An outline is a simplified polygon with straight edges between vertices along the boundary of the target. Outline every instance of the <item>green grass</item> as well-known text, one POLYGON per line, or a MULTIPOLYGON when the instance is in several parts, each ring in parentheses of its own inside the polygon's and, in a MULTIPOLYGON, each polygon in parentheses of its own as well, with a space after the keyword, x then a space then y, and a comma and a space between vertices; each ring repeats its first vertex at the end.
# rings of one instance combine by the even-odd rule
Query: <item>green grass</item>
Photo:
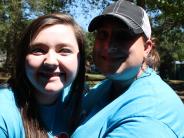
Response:
POLYGON ((0 83, 3 83, 7 81, 10 77, 10 75, 8 73, 0 72, 0 83))
POLYGON ((98 74, 86 73, 85 77, 86 75, 86 83, 87 83, 89 87, 93 87, 95 85, 99 82, 105 79, 105 76, 104 76, 100 74, 98 74))
POLYGON ((10 77, 0 77, 0 83, 5 83, 8 79, 10 77))
POLYGON ((100 81, 106 78, 104 77, 106 76, 104 76, 100 74, 98 74, 86 73, 86 80, 89 81, 100 81))

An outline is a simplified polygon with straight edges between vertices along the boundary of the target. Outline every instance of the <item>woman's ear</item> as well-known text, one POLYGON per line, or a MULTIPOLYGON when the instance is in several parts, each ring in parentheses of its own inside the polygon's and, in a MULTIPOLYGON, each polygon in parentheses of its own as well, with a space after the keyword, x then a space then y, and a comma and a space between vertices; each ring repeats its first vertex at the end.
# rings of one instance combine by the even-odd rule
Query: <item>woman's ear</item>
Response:
POLYGON ((150 52, 153 46, 153 44, 151 40, 149 39, 148 39, 145 44, 144 54, 145 52, 144 57, 146 58, 150 52))

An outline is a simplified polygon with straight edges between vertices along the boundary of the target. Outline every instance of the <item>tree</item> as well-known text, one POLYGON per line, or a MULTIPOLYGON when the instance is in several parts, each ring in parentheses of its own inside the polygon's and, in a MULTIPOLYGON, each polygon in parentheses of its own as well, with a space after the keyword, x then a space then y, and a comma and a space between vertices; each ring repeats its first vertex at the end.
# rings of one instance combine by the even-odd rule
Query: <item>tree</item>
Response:
POLYGON ((86 56, 86 60, 90 62, 90 64, 94 64, 93 63, 92 57, 93 59, 92 55, 92 51, 94 43, 94 37, 93 33, 86 32, 85 35, 86 44, 85 47, 86 56))
POLYGON ((25 1, 25 2, 27 6, 27 8, 33 12, 34 12, 35 15, 39 16, 43 14, 47 14, 57 12, 63 11, 63 8, 65 4, 70 3, 70 1, 64 0, 29 0, 25 1))
POLYGON ((153 16, 152 18, 151 16, 153 31, 153 35, 160 41, 157 41, 158 48, 160 55, 161 59, 160 70, 160 74, 162 78, 167 78, 169 79, 174 78, 173 73, 174 75, 174 61, 178 60, 183 62, 184 58, 184 43, 183 39, 184 33, 184 12, 183 14, 184 6, 184 1, 178 0, 156 0, 154 1, 146 1, 146 5, 147 9, 153 16))
POLYGON ((11 72, 14 66, 15 60, 15 54, 14 56, 15 50, 15 46, 16 44, 19 40, 21 32, 22 32, 27 24, 32 20, 34 16, 38 16, 49 13, 62 11, 61 10, 61 9, 66 2, 67 1, 53 0, 38 0, 40 1, 34 0, 13 0, 9 1, 3 0, 4 1, 0 1, 0 32, 1 36, 0 41, 0 50, 5 52, 7 57, 5 62, 4 69, 5 72, 11 72))
POLYGON ((9 72, 13 67, 14 62, 15 64, 14 58, 15 60, 15 55, 13 54, 15 50, 15 44, 17 41, 20 35, 19 31, 20 27, 24 26, 24 24, 22 21, 22 12, 21 10, 22 4, 20 0, 13 0, 11 1, 1 1, 1 19, 2 19, 1 23, 2 29, 0 32, 2 35, 1 42, 1 46, 0 48, 5 51, 6 51, 7 56, 5 64, 5 71, 9 72))
MULTIPOLYGON (((6 51, 7 51, 7 55, 6 68, 10 68, 11 63, 14 58, 13 54, 15 42, 19 39, 20 32, 25 28, 26 24, 36 16, 38 16, 49 13, 61 11, 69 12, 79 23, 83 23, 82 25, 83 27, 89 24, 90 20, 95 16, 99 14, 105 7, 114 1, 118 0, 84 0, 82 1, 72 0, 14 0, 8 1, 6 0, 2 0, 0 3, 0 32, 1 36, 0 41, 0 49, 6 51)), ((152 27, 152 34, 157 40, 158 49, 161 57, 161 74, 169 74, 166 72, 172 72, 165 68, 172 66, 172 61, 177 60, 184 61, 184 44, 183 40, 184 34, 184 0, 153 0, 155 1, 147 0, 128 0, 134 2, 142 7, 147 11, 150 16, 152 27)), ((86 42, 87 59, 90 59, 92 56, 92 47, 94 39, 90 33, 86 33, 86 42)), ((162 75, 162 77, 166 77, 166 75, 162 75)))

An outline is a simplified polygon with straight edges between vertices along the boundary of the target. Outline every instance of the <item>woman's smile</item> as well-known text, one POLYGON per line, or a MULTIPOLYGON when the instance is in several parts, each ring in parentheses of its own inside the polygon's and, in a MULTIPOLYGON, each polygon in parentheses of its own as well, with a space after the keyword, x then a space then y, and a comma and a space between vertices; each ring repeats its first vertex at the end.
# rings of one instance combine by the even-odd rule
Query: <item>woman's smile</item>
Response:
POLYGON ((31 43, 29 52, 26 58, 26 72, 29 79, 36 89, 37 91, 47 95, 49 93, 56 94, 56 95, 60 92, 71 83, 76 76, 76 75, 78 71, 78 55, 79 53, 78 44, 72 28, 71 26, 62 25, 60 24, 61 25, 56 25, 46 28, 39 32, 37 36, 35 38, 31 43))
POLYGON ((41 77, 48 79, 48 81, 53 81, 57 79, 61 79, 65 78, 66 73, 56 72, 51 73, 49 72, 41 72, 39 73, 41 77))

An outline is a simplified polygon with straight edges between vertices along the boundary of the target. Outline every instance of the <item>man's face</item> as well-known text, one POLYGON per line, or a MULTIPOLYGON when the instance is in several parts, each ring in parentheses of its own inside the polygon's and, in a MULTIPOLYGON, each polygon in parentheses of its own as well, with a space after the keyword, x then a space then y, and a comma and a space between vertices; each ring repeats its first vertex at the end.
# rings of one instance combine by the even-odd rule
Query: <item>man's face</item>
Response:
POLYGON ((107 21, 103 22, 101 26, 97 30, 94 49, 93 48, 94 60, 96 65, 103 74, 107 76, 110 76, 114 74, 121 74, 125 80, 128 79, 135 77, 138 72, 139 68, 143 61, 143 58, 145 54, 145 50, 144 45, 145 43, 142 36, 133 36, 131 35, 129 30, 126 26, 112 20, 113 21, 107 21))

